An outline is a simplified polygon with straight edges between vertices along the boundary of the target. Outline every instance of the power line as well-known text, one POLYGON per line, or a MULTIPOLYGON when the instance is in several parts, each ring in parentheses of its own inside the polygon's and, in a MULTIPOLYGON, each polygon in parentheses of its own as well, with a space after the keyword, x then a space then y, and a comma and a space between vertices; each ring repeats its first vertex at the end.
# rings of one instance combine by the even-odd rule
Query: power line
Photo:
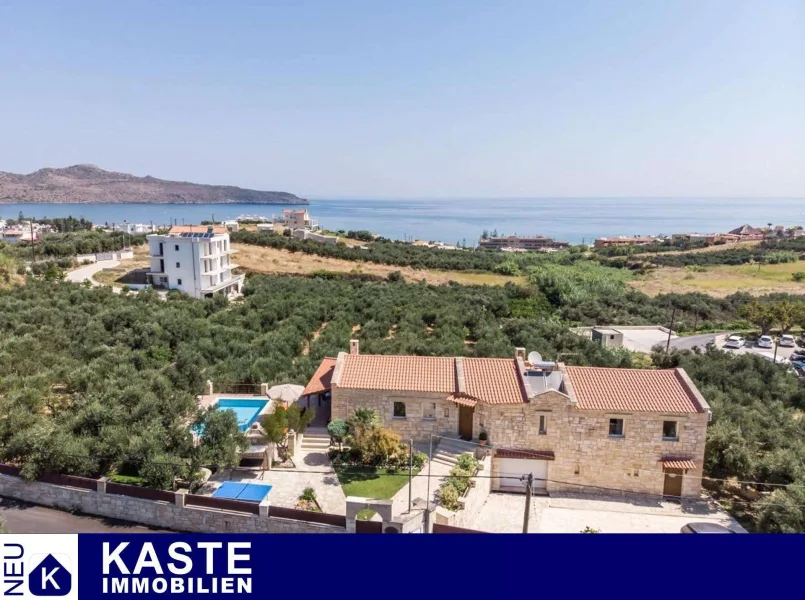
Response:
MULTIPOLYGON (((642 492, 589 484, 534 477, 532 475, 532 481, 538 481, 557 484, 579 489, 594 489, 600 491, 615 493, 626 498, 638 496, 648 499, 668 500, 668 496, 647 492, 642 492)), ((431 475, 420 473, 415 477, 432 477, 438 479, 450 477, 462 478, 505 479, 523 481, 523 476, 519 475, 514 476, 502 475, 431 475)), ((346 469, 313 471, 283 468, 271 470, 277 472, 307 474, 322 474, 331 475, 339 472, 350 474, 349 467, 346 469)), ((191 465, 170 462, 145 460, 135 457, 138 461, 146 464, 172 466, 187 468, 191 465)), ((766 507, 794 507, 805 508, 805 504, 791 503, 762 503, 766 507)), ((752 506, 757 503, 752 501, 730 499, 729 503, 752 506)), ((81 455, 62 455, 77 458, 97 460, 100 458, 81 455)), ((409 477, 409 473, 386 473, 387 476, 409 477)), ((365 472, 366 467, 358 465, 351 468, 360 473, 365 472)), ((114 457, 118 460, 131 460, 133 457, 114 457)), ((716 500, 708 495, 709 500, 720 505, 716 500)), ((689 499, 694 502, 700 502, 704 499, 689 499)))
MULTIPOLYGON (((141 455, 91 455, 59 454, 64 457, 92 460, 123 461, 142 463, 153 465, 173 466, 184 468, 189 468, 190 464, 164 461, 155 461, 141 455)), ((684 474, 676 474, 677 477, 698 479, 709 481, 773 487, 805 489, 805 484, 796 484, 770 483, 755 481, 714 478, 704 476, 700 477, 684 474)), ((506 479, 514 479, 521 480, 521 475, 512 476, 494 475, 452 475, 448 476, 459 478, 506 479)), ((333 470, 338 470, 342 472, 350 472, 356 470, 360 472, 375 465, 350 464, 342 467, 333 466, 333 470)), ((331 474, 331 471, 317 471, 280 468, 274 470, 285 472, 319 474, 331 474)), ((583 487, 598 487, 591 484, 585 484, 537 478, 535 476, 534 481, 543 481, 583 487)), ((528 454, 537 458, 545 459, 545 452, 525 450, 516 450, 522 454, 528 454)), ((643 469, 626 469, 635 472, 646 473, 658 476, 664 476, 665 472, 643 469)), ((399 476, 408 477, 408 472, 401 467, 401 473, 385 473, 389 476, 399 476)), ((447 475, 428 475, 418 472, 417 477, 427 477, 440 478, 447 477, 447 475)), ((614 488, 601 488, 633 494, 640 493, 614 488)), ((481 446, 473 442, 465 442, 469 445, 481 446)))
MULTIPOLYGON (((532 481, 537 481, 565 485, 572 488, 592 489, 620 494, 663 500, 667 500, 666 496, 649 492, 643 492, 590 484, 558 480, 547 478, 532 477, 532 481)), ((112 459, 122 461, 140 462, 144 464, 180 467, 184 469, 189 468, 189 464, 161 461, 153 461, 137 456, 109 457, 78 455, 62 455, 67 457, 94 460, 112 459)), ((285 468, 273 469, 273 471, 285 473, 314 474, 332 475, 339 472, 347 474, 356 473, 364 473, 367 467, 362 465, 355 465, 344 468, 329 470, 306 470, 285 468)), ((523 481, 523 475, 485 475, 481 474, 469 475, 429 475, 425 473, 418 473, 415 477, 426 477, 440 479, 451 477, 463 479, 502 479, 523 481)), ((408 471, 397 473, 386 473, 386 476, 409 477, 408 471)), ((755 502, 740 500, 731 500, 732 503, 751 505, 755 502)), ((769 506, 805 506, 805 504, 765 504, 769 506)))
MULTIPOLYGON (((717 478, 705 476, 697 477, 695 475, 681 474, 677 477, 700 479, 706 481, 733 483, 747 485, 790 488, 788 487, 805 489, 805 484, 783 483, 777 483, 721 478, 717 478)), ((518 450, 516 452, 522 454, 526 454, 538 459, 550 460, 545 456, 548 451, 528 450, 518 450)), ((625 469, 628 471, 646 473, 656 475, 664 475, 664 472, 645 469, 625 469)), ((476 446, 482 448, 488 448, 475 442, 453 438, 443 437, 441 439, 448 439, 452 441, 459 441, 469 445, 476 446)))

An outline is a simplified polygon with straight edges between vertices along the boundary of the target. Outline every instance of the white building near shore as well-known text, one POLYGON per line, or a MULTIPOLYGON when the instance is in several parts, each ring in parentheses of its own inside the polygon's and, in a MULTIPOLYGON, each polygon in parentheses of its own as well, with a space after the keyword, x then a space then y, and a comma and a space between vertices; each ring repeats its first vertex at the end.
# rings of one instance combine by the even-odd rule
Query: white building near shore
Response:
POLYGON ((197 298, 210 297, 217 293, 228 295, 241 293, 244 275, 232 275, 232 270, 238 266, 230 260, 234 252, 231 248, 227 228, 220 226, 175 226, 166 234, 160 235, 156 234, 147 236, 149 246, 150 270, 147 275, 148 282, 158 288, 179 290, 197 298))

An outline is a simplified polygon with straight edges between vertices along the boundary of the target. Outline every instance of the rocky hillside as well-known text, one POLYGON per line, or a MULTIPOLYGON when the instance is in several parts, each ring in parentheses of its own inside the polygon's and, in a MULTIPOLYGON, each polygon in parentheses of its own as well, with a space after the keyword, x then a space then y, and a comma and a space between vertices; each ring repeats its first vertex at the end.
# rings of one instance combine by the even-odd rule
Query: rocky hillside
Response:
POLYGON ((150 176, 142 177, 116 172, 109 172, 92 165, 76 165, 65 168, 45 168, 27 175, 0 172, 0 203, 169 203, 205 204, 211 203, 288 204, 308 204, 307 200, 286 192, 250 190, 232 186, 209 185, 162 180, 150 176))

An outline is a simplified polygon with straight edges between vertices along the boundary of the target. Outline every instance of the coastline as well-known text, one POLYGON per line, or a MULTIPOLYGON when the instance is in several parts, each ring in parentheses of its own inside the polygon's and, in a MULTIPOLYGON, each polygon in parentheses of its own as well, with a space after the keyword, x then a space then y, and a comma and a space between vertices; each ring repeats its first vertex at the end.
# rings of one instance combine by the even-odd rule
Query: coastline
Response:
POLYGON ((672 234, 676 232, 692 232, 707 233, 730 230, 744 223, 764 225, 768 222, 791 224, 805 223, 805 200, 775 199, 727 199, 719 201, 700 198, 657 200, 643 198, 599 199, 552 199, 406 200, 332 199, 306 198, 308 204, 208 203, 145 202, 135 203, 46 203, 40 202, 0 203, 0 218, 15 218, 20 211, 31 217, 83 217, 95 222, 167 223, 172 219, 191 223, 214 219, 219 220, 233 219, 242 214, 257 213, 268 218, 279 214, 283 207, 304 206, 327 230, 367 230, 390 239, 440 240, 448 244, 477 242, 484 230, 501 234, 527 236, 538 234, 573 243, 590 243, 598 237, 672 234))

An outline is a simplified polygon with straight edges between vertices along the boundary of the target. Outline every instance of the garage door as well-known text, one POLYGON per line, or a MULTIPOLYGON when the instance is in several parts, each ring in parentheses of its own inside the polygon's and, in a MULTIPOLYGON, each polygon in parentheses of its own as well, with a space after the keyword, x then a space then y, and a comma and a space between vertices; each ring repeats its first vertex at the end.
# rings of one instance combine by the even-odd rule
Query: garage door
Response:
POLYGON ((500 478, 500 489, 506 491, 516 491, 525 492, 526 484, 519 479, 530 472, 533 476, 533 489, 545 489, 548 470, 548 460, 542 460, 525 459, 513 458, 496 458, 498 474, 500 478))

